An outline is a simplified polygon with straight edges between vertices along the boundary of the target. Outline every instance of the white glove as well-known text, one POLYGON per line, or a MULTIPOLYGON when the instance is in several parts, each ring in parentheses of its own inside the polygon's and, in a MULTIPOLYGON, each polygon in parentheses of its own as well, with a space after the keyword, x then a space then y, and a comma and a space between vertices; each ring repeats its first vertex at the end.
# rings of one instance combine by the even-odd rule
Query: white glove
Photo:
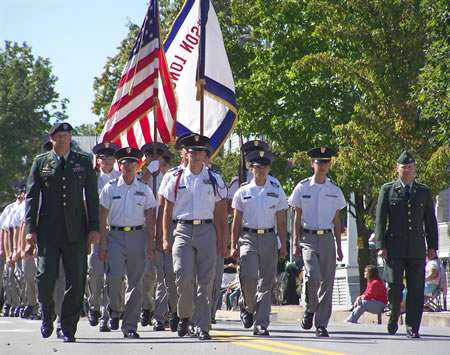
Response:
POLYGON ((151 161, 147 168, 150 173, 153 173, 159 170, 159 160, 154 160, 152 161, 151 161))

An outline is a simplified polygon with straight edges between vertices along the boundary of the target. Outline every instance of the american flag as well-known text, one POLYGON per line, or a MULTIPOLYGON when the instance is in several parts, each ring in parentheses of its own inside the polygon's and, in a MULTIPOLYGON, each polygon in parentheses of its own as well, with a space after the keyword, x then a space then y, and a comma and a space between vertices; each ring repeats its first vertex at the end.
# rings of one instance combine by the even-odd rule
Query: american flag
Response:
POLYGON ((155 101, 158 97, 158 85, 162 88, 160 96, 163 105, 162 109, 158 107, 158 117, 157 121, 158 135, 155 140, 165 143, 169 142, 175 134, 176 101, 170 80, 164 55, 164 51, 160 50, 159 16, 157 0, 151 0, 137 39, 129 56, 121 77, 102 133, 102 141, 114 142, 121 147, 129 146, 139 148, 144 144, 152 141, 154 121, 152 112, 155 101))

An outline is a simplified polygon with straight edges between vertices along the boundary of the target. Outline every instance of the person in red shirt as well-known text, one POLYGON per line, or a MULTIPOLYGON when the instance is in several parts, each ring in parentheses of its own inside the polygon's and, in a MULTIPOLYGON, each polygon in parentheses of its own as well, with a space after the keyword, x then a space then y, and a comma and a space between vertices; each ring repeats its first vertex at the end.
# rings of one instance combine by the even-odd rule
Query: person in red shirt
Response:
POLYGON ((367 265, 364 273, 364 277, 367 281, 367 287, 364 293, 357 298, 353 306, 353 311, 345 321, 352 323, 357 323, 358 320, 366 311, 372 313, 377 314, 383 312, 384 308, 387 303, 387 289, 383 282, 381 281, 377 267, 373 265, 367 265))

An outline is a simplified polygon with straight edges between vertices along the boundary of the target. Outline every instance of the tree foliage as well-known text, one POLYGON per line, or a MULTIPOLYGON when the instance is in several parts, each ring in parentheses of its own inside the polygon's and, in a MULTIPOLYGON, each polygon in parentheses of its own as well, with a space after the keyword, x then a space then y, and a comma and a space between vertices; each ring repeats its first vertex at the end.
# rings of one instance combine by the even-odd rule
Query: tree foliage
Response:
POLYGON ((35 154, 40 153, 43 137, 51 126, 50 119, 63 120, 67 118, 65 111, 68 100, 64 99, 59 101, 59 95, 55 90, 56 77, 52 73, 52 68, 50 60, 39 57, 35 58, 30 47, 25 43, 21 45, 5 40, 5 45, 0 52, 0 187, 1 201, 4 202, 12 196, 12 185, 14 181, 24 179, 27 175, 35 154))

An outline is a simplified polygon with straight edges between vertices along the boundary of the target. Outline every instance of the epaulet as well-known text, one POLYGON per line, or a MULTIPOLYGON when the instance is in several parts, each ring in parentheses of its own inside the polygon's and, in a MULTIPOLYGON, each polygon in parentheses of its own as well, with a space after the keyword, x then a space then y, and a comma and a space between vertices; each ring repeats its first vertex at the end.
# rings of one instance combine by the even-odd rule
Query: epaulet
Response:
POLYGON ((146 184, 144 181, 143 182, 141 178, 137 178, 137 181, 142 182, 140 183, 146 184))
POLYGON ((111 184, 117 183, 119 179, 120 178, 116 178, 111 180, 108 182, 111 184))
POLYGON ((178 167, 173 168, 168 171, 169 174, 169 172, 174 176, 178 176, 179 172, 183 170, 183 169, 178 166, 178 167))
POLYGON ((250 181, 245 181, 247 182, 243 182, 240 186, 244 186, 250 183, 250 181))
POLYGON ((276 186, 274 187, 278 188, 281 186, 279 184, 274 181, 270 181, 271 185, 276 186))
POLYGON ((89 156, 87 154, 75 151, 74 152, 72 149, 71 154, 74 154, 74 156, 78 156, 79 158, 86 159, 90 160, 89 156))
POLYGON ((334 180, 330 179, 329 180, 333 185, 338 186, 338 185, 334 180))
POLYGON ((173 171, 177 170, 181 167, 178 166, 174 166, 176 167, 173 167, 167 171, 169 173, 173 171))
POLYGON ((49 154, 49 152, 46 152, 42 153, 36 156, 36 158, 42 157, 48 154, 49 154))
POLYGON ((390 182, 386 183, 383 185, 381 186, 383 187, 387 187, 391 186, 396 182, 390 182))
POLYGON ((232 185, 236 182, 238 182, 238 178, 234 177, 236 178, 233 178, 229 185, 229 187, 230 189, 232 185))
POLYGON ((310 181, 310 178, 306 178, 302 180, 301 179, 300 183, 304 183, 310 181))

